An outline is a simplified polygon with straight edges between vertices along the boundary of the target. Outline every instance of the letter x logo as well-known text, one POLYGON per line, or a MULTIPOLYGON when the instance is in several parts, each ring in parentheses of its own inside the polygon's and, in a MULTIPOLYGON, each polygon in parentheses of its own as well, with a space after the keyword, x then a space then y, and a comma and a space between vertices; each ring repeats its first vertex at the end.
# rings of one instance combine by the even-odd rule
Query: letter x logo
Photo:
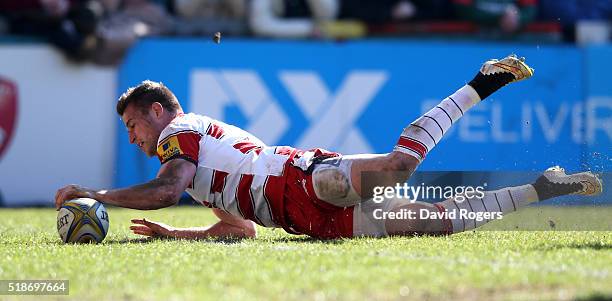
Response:
POLYGON ((311 121, 311 125, 305 132, 298 141, 297 147, 305 149, 316 147, 322 147, 345 153, 372 152, 373 150, 359 129, 355 127, 355 123, 387 79, 387 73, 380 71, 353 71, 349 73, 334 96, 317 75, 313 72, 286 71, 280 73, 280 78, 306 117, 311 121))
MULTIPOLYGON (((278 76, 306 118, 310 121, 310 125, 297 141, 296 147, 306 149, 316 147, 326 148, 345 153, 372 152, 372 148, 355 124, 357 120, 388 78, 387 73, 383 71, 351 71, 339 87, 336 93, 332 94, 317 74, 310 71, 281 71, 278 76)), ((250 70, 222 70, 218 71, 206 70, 195 70, 191 75, 191 110, 218 119, 223 119, 223 107, 229 104, 238 105, 249 120, 249 125, 246 129, 270 145, 276 144, 288 127, 290 118, 283 112, 257 73, 250 70)))

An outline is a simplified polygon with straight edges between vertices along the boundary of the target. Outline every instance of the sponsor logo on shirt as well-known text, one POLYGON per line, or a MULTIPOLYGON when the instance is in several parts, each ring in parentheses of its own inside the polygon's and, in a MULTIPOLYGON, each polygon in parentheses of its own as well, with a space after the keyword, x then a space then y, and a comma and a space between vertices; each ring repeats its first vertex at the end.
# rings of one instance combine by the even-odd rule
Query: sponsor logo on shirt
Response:
POLYGON ((157 150, 159 156, 162 162, 164 162, 175 156, 179 155, 183 155, 184 153, 180 146, 177 136, 173 136, 164 141, 163 141, 157 150))

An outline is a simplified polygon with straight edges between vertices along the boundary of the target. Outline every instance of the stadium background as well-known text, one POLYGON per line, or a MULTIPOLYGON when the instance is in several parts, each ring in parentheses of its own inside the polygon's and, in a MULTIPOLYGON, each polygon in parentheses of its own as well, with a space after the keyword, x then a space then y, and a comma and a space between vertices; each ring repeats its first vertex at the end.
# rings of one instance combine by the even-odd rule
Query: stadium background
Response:
MULTIPOLYGON (((159 164, 156 159, 148 159, 129 143, 122 124, 114 112, 115 99, 127 88, 147 79, 162 81, 172 89, 187 110, 208 115, 245 128, 272 145, 293 145, 305 148, 317 146, 346 153, 385 152, 392 148, 402 128, 426 110, 469 80, 485 59, 516 53, 527 58, 536 71, 535 77, 496 94, 467 115, 439 147, 430 153, 420 170, 505 171, 538 171, 558 164, 572 171, 587 170, 607 173, 612 165, 610 154, 612 134, 612 88, 608 73, 612 66, 612 48, 605 38, 592 43, 573 36, 574 42, 566 42, 564 22, 535 20, 513 35, 495 34, 495 28, 488 25, 479 26, 450 18, 442 21, 414 20, 368 24, 369 36, 356 38, 308 38, 291 40, 252 36, 224 36, 220 44, 213 43, 209 35, 155 35, 138 40, 117 64, 74 63, 42 39, 7 34, 0 45, 0 127, 0 193, 4 206, 49 205, 56 189, 68 183, 77 183, 92 187, 119 187, 144 181, 154 176, 159 164)), ((612 199, 600 198, 595 203, 608 202, 612 199)))
POLYGON ((207 114, 250 130, 268 143, 323 147, 347 153, 390 151, 404 125, 471 79, 483 60, 513 53, 524 56, 536 70, 535 77, 504 89, 470 111, 429 155, 421 169, 472 180, 491 175, 506 177, 509 186, 530 181, 545 168, 558 163, 571 171, 592 170, 602 175, 605 187, 611 187, 612 89, 609 72, 612 66, 612 0, 0 0, 0 257, 0 300, 41 300, 39 296, 5 296, 7 281, 33 279, 69 280, 69 293, 52 299, 97 300, 598 300, 612 300, 612 229, 610 188, 597 198, 562 198, 542 206, 530 206, 476 230, 445 236, 429 236, 320 240, 288 234, 280 229, 258 227, 257 238, 186 240, 144 238, 130 231, 130 219, 144 218, 178 227, 206 226, 219 221, 210 210, 201 206, 178 206, 162 210, 142 211, 113 207, 108 209, 111 223, 109 232, 102 244, 62 244, 56 229, 57 213, 50 205, 57 189, 71 182, 95 188, 118 187, 153 178, 160 163, 146 158, 127 142, 125 130, 114 110, 117 97, 128 87, 147 79, 162 81, 174 90, 187 110, 207 114), (305 4, 340 4, 339 14, 314 15, 305 4), (211 39, 216 31, 223 33, 220 45, 211 39))

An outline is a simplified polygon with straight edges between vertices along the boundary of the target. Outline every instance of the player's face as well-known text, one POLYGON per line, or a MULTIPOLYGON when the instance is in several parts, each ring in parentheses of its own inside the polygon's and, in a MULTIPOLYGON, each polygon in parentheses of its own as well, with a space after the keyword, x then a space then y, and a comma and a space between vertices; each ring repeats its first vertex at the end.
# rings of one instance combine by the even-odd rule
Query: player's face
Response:
POLYGON ((151 157, 156 155, 156 149, 158 140, 162 130, 163 130, 163 126, 159 125, 154 113, 150 108, 149 110, 138 108, 133 105, 128 105, 123 114, 122 119, 127 129, 129 137, 130 143, 135 144, 148 156, 151 157))

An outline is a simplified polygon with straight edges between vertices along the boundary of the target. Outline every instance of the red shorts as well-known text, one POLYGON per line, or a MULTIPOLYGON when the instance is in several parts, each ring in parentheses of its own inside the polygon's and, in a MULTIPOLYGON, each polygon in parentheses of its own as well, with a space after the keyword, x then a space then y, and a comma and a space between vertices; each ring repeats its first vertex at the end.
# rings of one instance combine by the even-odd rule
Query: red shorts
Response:
POLYGON ((290 165, 286 169, 286 184, 284 194, 284 200, 285 223, 290 229, 299 234, 305 234, 315 238, 323 239, 346 238, 353 237, 353 216, 354 206, 346 207, 337 207, 318 199, 314 191, 312 181, 312 175, 298 167, 290 165))

